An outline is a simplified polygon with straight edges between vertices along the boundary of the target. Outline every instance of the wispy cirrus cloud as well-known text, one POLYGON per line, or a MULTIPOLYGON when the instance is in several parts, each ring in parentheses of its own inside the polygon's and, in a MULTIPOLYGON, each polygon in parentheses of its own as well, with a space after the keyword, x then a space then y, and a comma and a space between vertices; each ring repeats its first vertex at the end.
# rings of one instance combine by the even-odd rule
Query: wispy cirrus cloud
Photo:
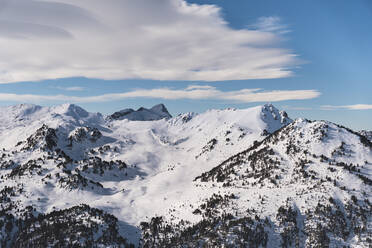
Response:
POLYGON ((371 110, 372 108, 372 104, 356 104, 352 105, 325 105, 321 106, 321 109, 324 110, 371 110))
POLYGON ((290 110, 314 110, 314 108, 310 107, 295 106, 285 105, 280 107, 283 109, 290 110))
POLYGON ((42 1, 30 0, 0 0, 1 5, 0 18, 0 83, 3 83, 83 76, 89 78, 112 79, 122 79, 143 78, 159 80, 192 80, 215 81, 242 79, 256 79, 289 77, 292 73, 291 68, 298 63, 295 53, 281 47, 279 30, 284 30, 278 17, 263 17, 251 28, 237 30, 230 28, 222 17, 220 8, 214 5, 189 4, 184 0, 137 0, 133 1, 101 0, 46 0, 42 1))
POLYGON ((83 87, 77 86, 67 87, 63 87, 57 86, 59 87, 53 87, 60 90, 69 91, 83 91, 86 89, 83 87))
POLYGON ((281 23, 281 19, 277 16, 269 16, 265 17, 260 17, 255 24, 249 26, 258 30, 266 32, 270 32, 284 34, 289 32, 288 26, 281 23))
POLYGON ((124 99, 137 98, 151 98, 171 100, 184 99, 203 100, 210 99, 244 103, 257 102, 275 102, 289 100, 299 100, 310 99, 318 97, 321 93, 316 90, 283 90, 265 91, 261 89, 243 89, 235 91, 222 91, 212 86, 191 85, 184 89, 159 88, 151 89, 138 89, 131 91, 120 93, 115 93, 92 96, 81 97, 62 95, 64 94, 53 95, 14 94, 0 93, 0 101, 30 102, 35 103, 52 101, 81 103, 96 102, 107 102, 124 99))

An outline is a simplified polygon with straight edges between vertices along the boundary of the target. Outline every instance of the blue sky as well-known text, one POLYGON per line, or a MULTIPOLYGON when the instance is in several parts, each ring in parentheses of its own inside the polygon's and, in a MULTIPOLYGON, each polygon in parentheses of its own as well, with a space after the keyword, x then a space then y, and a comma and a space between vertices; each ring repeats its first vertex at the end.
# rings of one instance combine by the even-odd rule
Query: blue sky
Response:
POLYGON ((243 108, 270 102, 289 113, 291 117, 305 117, 311 119, 324 119, 339 123, 355 129, 372 129, 372 73, 370 67, 372 63, 372 31, 372 2, 367 0, 311 1, 240 0, 228 1, 217 0, 191 1, 185 7, 180 0, 160 0, 156 5, 148 0, 141 0, 130 6, 125 5, 115 6, 113 1, 107 1, 107 16, 94 11, 102 8, 97 0, 89 6, 79 5, 79 1, 63 0, 64 5, 46 1, 55 12, 47 13, 38 5, 21 0, 16 7, 10 4, 0 14, 0 20, 6 28, 0 29, 0 42, 3 48, 0 52, 4 54, 0 74, 0 106, 28 102, 44 105, 51 105, 67 102, 74 102, 90 111, 109 113, 125 108, 150 107, 160 102, 165 103, 172 114, 192 111, 201 112, 207 109, 232 107, 243 108), (123 20, 119 13, 115 20, 115 10, 129 9, 123 20), (14 19, 22 15, 22 8, 27 9, 31 14, 14 19), (106 30, 120 30, 111 34, 106 30), (131 68, 126 71, 119 68, 131 68))

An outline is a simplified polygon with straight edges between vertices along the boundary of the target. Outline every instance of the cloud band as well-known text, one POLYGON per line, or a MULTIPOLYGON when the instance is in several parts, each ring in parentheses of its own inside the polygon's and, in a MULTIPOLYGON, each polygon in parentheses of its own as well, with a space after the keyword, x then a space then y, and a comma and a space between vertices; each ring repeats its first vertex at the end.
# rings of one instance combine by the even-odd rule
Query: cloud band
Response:
POLYGON ((288 90, 264 91, 261 89, 244 89, 236 91, 221 91, 214 87, 210 86, 204 86, 192 85, 184 89, 159 88, 151 89, 139 89, 127 92, 119 93, 106 94, 94 96, 81 97, 62 95, 43 95, 21 94, 14 94, 0 93, 0 101, 31 102, 35 103, 53 101, 83 103, 96 102, 108 102, 118 100, 134 98, 153 98, 169 100, 183 99, 200 100, 212 99, 217 100, 221 100, 244 103, 257 102, 275 102, 289 100, 298 100, 311 99, 320 96, 320 92, 316 90, 288 90))
POLYGON ((372 104, 357 104, 353 105, 343 105, 339 106, 331 105, 325 105, 321 106, 321 109, 324 110, 358 110, 371 110, 372 108, 372 104))

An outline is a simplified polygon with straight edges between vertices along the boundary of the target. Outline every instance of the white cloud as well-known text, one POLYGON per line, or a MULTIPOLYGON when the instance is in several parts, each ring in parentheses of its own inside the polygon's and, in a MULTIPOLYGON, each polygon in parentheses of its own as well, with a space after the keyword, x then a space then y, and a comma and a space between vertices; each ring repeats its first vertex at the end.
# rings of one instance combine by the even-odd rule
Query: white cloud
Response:
POLYGON ((293 106, 287 105, 281 106, 282 109, 291 110, 313 110, 313 108, 309 107, 293 106))
POLYGON ((317 98, 320 94, 320 92, 313 90, 292 90, 264 91, 260 89, 244 89, 236 91, 221 91, 211 86, 200 86, 195 85, 182 89, 159 88, 153 89, 137 89, 129 92, 106 94, 95 96, 81 97, 61 95, 48 95, 14 94, 0 93, 0 101, 5 101, 28 102, 37 103, 49 101, 58 102, 73 102, 77 103, 100 102, 106 102, 124 99, 135 98, 153 98, 170 100, 183 99, 187 99, 202 100, 207 99, 222 100, 245 103, 254 102, 275 102, 287 100, 299 100, 317 98))
POLYGON ((261 19, 255 29, 234 30, 229 27, 220 15, 220 9, 213 5, 188 4, 183 0, 128 0, 124 1, 112 0, 45 0, 41 1, 29 0, 0 0, 1 9, 0 14, 0 83, 4 83, 81 76, 92 78, 111 79, 146 78, 160 80, 194 80, 217 81, 222 80, 276 78, 291 76, 291 67, 297 63, 295 54, 279 46, 280 35, 277 31, 282 28, 275 17, 261 19))
POLYGON ((282 33, 280 34, 288 33, 289 31, 287 26, 283 24, 281 24, 281 20, 279 17, 275 16, 270 16, 266 17, 260 17, 256 23, 250 26, 264 32, 273 32, 282 33))
POLYGON ((215 87, 207 85, 190 85, 185 89, 187 90, 202 89, 214 89, 215 87))
POLYGON ((77 86, 73 86, 71 87, 54 87, 57 89, 67 91, 81 91, 86 90, 84 89, 86 88, 77 86))
POLYGON ((349 110, 371 110, 372 108, 372 104, 357 104, 353 105, 346 105, 340 106, 328 105, 324 105, 320 107, 324 110, 340 110, 344 109, 349 110))
POLYGON ((66 87, 65 90, 70 91, 82 91, 86 88, 82 87, 74 86, 76 87, 66 87))

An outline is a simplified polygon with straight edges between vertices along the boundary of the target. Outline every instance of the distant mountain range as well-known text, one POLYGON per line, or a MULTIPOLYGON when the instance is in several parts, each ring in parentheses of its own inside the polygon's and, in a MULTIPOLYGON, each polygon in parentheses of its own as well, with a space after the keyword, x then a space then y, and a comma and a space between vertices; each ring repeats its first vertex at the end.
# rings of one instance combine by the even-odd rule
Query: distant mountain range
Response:
POLYGON ((133 121, 148 121, 164 119, 169 119, 172 117, 169 113, 165 106, 163 104, 159 104, 154 106, 150 109, 147 109, 142 107, 140 108, 136 111, 132 109, 125 109, 118 112, 116 112, 108 117, 109 120, 121 120, 125 119, 133 121))
POLYGON ((172 117, 164 105, 160 104, 151 108, 125 109, 106 116, 99 113, 90 113, 78 106, 71 104, 48 107, 26 104, 0 108, 0 247, 295 247, 372 247, 372 133, 367 131, 357 132, 332 122, 301 119, 293 120, 270 104, 247 109, 209 110, 201 114, 187 113, 172 117))

